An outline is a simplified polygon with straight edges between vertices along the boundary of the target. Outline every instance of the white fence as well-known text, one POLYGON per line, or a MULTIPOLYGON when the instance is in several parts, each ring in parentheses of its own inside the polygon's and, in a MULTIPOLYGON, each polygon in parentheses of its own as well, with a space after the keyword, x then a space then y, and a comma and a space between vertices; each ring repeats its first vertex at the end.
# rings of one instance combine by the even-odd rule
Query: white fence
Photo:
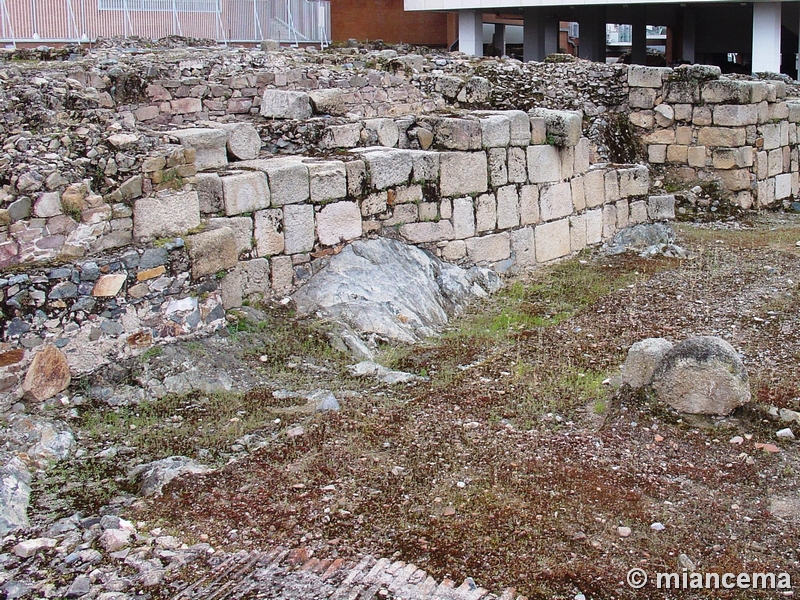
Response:
POLYGON ((211 39, 221 42, 259 42, 268 38, 294 44, 311 43, 325 45, 329 43, 330 21, 330 2, 325 0, 0 0, 0 43, 13 44, 20 42, 93 42, 99 37, 130 36, 157 39, 171 35, 211 39))

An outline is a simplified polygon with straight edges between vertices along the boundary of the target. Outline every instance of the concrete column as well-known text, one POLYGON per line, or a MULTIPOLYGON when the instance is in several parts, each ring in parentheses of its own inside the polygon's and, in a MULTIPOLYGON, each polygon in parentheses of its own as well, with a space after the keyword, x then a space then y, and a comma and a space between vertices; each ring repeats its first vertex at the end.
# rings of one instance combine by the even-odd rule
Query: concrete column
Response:
POLYGON ((479 57, 483 55, 483 33, 482 12, 478 10, 461 10, 458 12, 459 18, 459 50, 469 55, 479 57))
POLYGON ((537 61, 541 61, 545 58, 544 43, 544 33, 541 21, 542 9, 535 7, 523 7, 523 58, 524 62, 537 61))
POLYGON ((753 7, 752 61, 752 72, 770 72, 779 73, 781 57, 780 53, 781 45, 781 2, 754 2, 753 7))
POLYGON ((646 65, 647 52, 646 47, 646 24, 647 26, 646 13, 644 7, 639 6, 635 7, 631 7, 632 17, 632 47, 631 64, 646 65))
POLYGON ((543 19, 544 35, 544 46, 545 56, 559 52, 559 19, 553 16, 549 16, 543 19))
POLYGON ((494 30, 492 42, 494 53, 498 56, 502 56, 506 54, 505 30, 506 28, 505 24, 497 23, 494 26, 494 30))
POLYGON ((687 7, 682 9, 682 38, 681 59, 691 63, 695 63, 695 46, 696 24, 696 14, 694 8, 687 7))
POLYGON ((579 31, 579 57, 583 59, 599 62, 605 62, 606 44, 606 26, 605 7, 599 6, 582 7, 578 15, 579 31))

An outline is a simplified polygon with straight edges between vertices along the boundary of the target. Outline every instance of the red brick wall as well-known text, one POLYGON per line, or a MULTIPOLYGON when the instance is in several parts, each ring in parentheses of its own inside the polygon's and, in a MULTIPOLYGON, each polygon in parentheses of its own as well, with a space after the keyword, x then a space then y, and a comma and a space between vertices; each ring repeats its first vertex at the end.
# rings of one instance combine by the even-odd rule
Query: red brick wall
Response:
POLYGON ((333 41, 345 41, 350 38, 361 40, 369 40, 381 39, 387 43, 407 43, 434 46, 443 46, 447 44, 447 14, 431 12, 404 12, 403 7, 403 0, 331 0, 331 36, 333 41))

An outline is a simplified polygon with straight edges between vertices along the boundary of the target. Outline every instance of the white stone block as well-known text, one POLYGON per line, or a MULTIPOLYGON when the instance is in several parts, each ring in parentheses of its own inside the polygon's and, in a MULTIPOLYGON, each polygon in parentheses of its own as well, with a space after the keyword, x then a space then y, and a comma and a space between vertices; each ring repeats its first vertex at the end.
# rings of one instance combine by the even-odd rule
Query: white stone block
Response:
POLYGON ((570 231, 570 246, 571 252, 576 252, 584 249, 587 245, 587 235, 586 218, 585 214, 582 214, 569 217, 570 231))
POLYGON ((520 187, 520 221, 522 225, 537 224, 540 222, 539 201, 539 187, 536 185, 525 185, 520 187))
POLYGON ((643 200, 639 200, 630 203, 629 208, 629 224, 633 225, 647 222, 648 218, 647 209, 647 202, 643 200))
POLYGON ((437 222, 435 221, 408 224, 400 227, 400 234, 409 242, 413 244, 436 242, 454 239, 454 230, 451 222, 447 220, 441 220, 437 222))
POLYGON ((283 222, 283 211, 280 209, 269 209, 256 212, 254 216, 255 227, 254 232, 256 247, 256 254, 260 257, 268 257, 282 253, 284 249, 283 222))
POLYGON ((582 118, 581 114, 577 112, 539 108, 535 108, 528 112, 530 116, 537 117, 543 117, 545 120, 548 138, 552 138, 558 146, 576 146, 582 135, 582 118))
POLYGON ((195 166, 198 171, 220 168, 228 164, 226 147, 228 136, 224 130, 213 128, 189 128, 191 129, 177 130, 168 133, 178 139, 183 147, 196 150, 195 166))
POLYGON ((573 213, 573 208, 571 186, 569 182, 543 186, 542 185, 540 193, 540 214, 542 221, 550 221, 562 218, 573 213))
POLYGON ((497 209, 495 195, 491 192, 478 197, 476 201, 476 230, 480 233, 488 231, 492 231, 496 228, 497 222, 497 209))
POLYGON ((312 114, 311 104, 309 95, 304 92, 286 91, 271 89, 266 89, 263 94, 260 107, 260 115, 269 118, 306 120, 310 118, 312 114))
POLYGON ((605 195, 605 203, 614 202, 620 198, 620 193, 618 175, 618 171, 613 169, 604 173, 605 195))
POLYGON ((453 262, 458 261, 466 257, 466 243, 462 240, 455 240, 447 243, 442 249, 441 258, 446 261, 453 262))
POLYGON ((329 204, 323 207, 316 215, 316 224, 317 236, 321 244, 329 246, 359 238, 362 234, 362 225, 361 210, 356 202, 341 201, 329 204))
POLYGON ((452 203, 453 209, 453 215, 452 219, 453 223, 454 239, 464 239, 474 236, 476 227, 475 216, 473 209, 473 203, 471 197, 455 198, 452 203))
POLYGON ((524 111, 518 110, 504 111, 510 117, 510 142, 511 146, 526 147, 531 144, 530 118, 524 111))
POLYGON ((628 226, 629 220, 629 204, 627 199, 621 199, 615 203, 616 213, 616 225, 617 229, 622 229, 628 226))
POLYGON ((134 237, 138 239, 150 239, 178 235, 185 235, 188 230, 198 227, 200 223, 199 199, 196 192, 179 192, 160 196, 139 199, 135 201, 133 210, 134 232, 134 237))
POLYGON ((561 162, 559 153, 557 147, 548 145, 540 145, 527 147, 527 159, 528 175, 530 183, 542 183, 557 182, 561 180, 561 162))
POLYGON ((485 152, 447 152, 440 155, 440 193, 442 197, 458 196, 469 194, 478 194, 486 191, 488 187, 488 181, 487 158, 485 152))
POLYGON ((347 197, 347 178, 345 164, 340 161, 326 161, 324 162, 308 162, 307 167, 309 172, 310 182, 310 193, 311 201, 315 203, 320 203, 328 201, 341 199, 347 197))
POLYGON ((315 233, 315 226, 314 207, 309 204, 291 204, 283 207, 284 214, 283 223, 283 230, 285 243, 284 250, 286 254, 292 254, 308 252, 314 249, 315 233))
POLYGON ((617 230, 617 226, 616 219, 617 213, 615 205, 610 203, 603 206, 603 220, 602 235, 603 239, 609 239, 613 237, 617 230))
POLYGON ((603 224, 602 209, 589 210, 585 213, 586 219, 586 229, 587 245, 599 244, 602 240, 602 234, 603 224))
POLYGON ((397 187, 394 191, 394 199, 393 204, 416 203, 422 202, 424 199, 422 186, 418 184, 411 184, 413 185, 397 187))
POLYGON ((633 87, 661 88, 664 76, 672 73, 672 69, 665 67, 651 67, 639 65, 630 65, 628 68, 628 86, 633 87))
POLYGON ((775 199, 780 200, 791 197, 792 193, 792 173, 786 173, 775 176, 775 199))
POLYGON ((590 208, 603 205, 605 198, 605 188, 604 177, 605 171, 601 169, 587 171, 583 178, 584 186, 584 195, 586 207, 590 208))
POLYGON ((585 195, 584 180, 582 176, 579 176, 572 179, 571 184, 572 201, 575 211, 580 212, 584 211, 586 207, 585 195))
POLYGON ((519 203, 519 196, 515 185, 503 186, 497 190, 497 229, 506 229, 516 227, 520 224, 519 203))
POLYGON ((752 104, 745 105, 718 105, 713 107, 713 125, 729 127, 737 127, 757 124, 758 120, 758 109, 756 105, 752 104))
POLYGON ((645 165, 640 165, 635 167, 618 170, 619 180, 619 197, 624 198, 646 195, 649 189, 649 170, 645 165))
POLYGON ((536 264, 535 241, 534 227, 527 226, 510 232, 511 251, 516 265, 523 267, 536 264))
POLYGON ((269 181, 270 199, 273 206, 279 206, 304 202, 310 198, 310 191, 308 167, 295 157, 282 157, 274 159, 256 160, 237 163, 237 167, 249 169, 266 173, 269 181))
POLYGON ((399 131, 397 126, 393 119, 389 118, 377 118, 373 119, 367 119, 364 123, 365 130, 374 134, 379 145, 384 147, 391 148, 397 146, 399 138, 399 131))
POLYGON ((486 236, 470 238, 466 240, 467 255, 472 262, 477 263, 490 262, 488 263, 504 260, 510 257, 511 252, 510 245, 510 237, 508 232, 503 232, 486 236))
POLYGON ((439 178, 439 162, 440 156, 439 152, 432 152, 417 150, 410 150, 409 153, 412 159, 413 168, 412 169, 412 178, 414 182, 436 182, 439 178))
POLYGON ((484 149, 491 148, 506 148, 510 143, 510 130, 511 120, 507 115, 503 114, 479 113, 482 141, 482 146, 484 149))
POLYGON ((236 250, 238 255, 244 252, 248 252, 252 249, 253 229, 253 220, 249 217, 221 217, 219 218, 210 218, 208 221, 208 229, 215 229, 223 227, 228 227, 233 231, 236 242, 236 250))
POLYGON ((270 203, 270 195, 266 175, 261 172, 244 172, 222 177, 223 197, 225 212, 229 216, 252 212, 269 207, 270 203))
MULTIPOLYGON (((492 148, 488 150, 488 163, 490 184, 493 188, 508 184, 508 176, 507 159, 508 153, 506 148, 492 148)), ((522 150, 518 148, 517 150, 522 150)))
POLYGON ((560 220, 538 225, 535 229, 536 255, 537 262, 547 262, 567 255, 571 252, 570 230, 569 219, 565 218, 560 220))
POLYGON ((288 256, 276 256, 270 260, 271 274, 271 285, 274 290, 287 290, 293 286, 294 273, 292 257, 288 256))
POLYGON ((575 152, 573 146, 568 146, 559 148, 559 153, 561 157, 561 179, 568 180, 572 178, 573 174, 575 152))
POLYGON ((507 150, 507 181, 510 183, 527 183, 527 169, 526 165, 527 161, 526 152, 524 148, 512 146, 507 150))
POLYGON ((411 176, 413 165, 412 155, 410 151, 397 149, 372 149, 361 154, 368 167, 368 180, 371 187, 378 190, 382 190, 392 186, 407 184, 411 176))
POLYGON ((590 162, 591 145, 588 138, 582 137, 575 147, 573 174, 577 175, 581 175, 589 170, 590 162))
POLYGON ((651 221, 655 221, 666 220, 675 218, 675 199, 674 195, 662 195, 658 196, 650 196, 648 199, 648 214, 651 221))
POLYGON ((383 191, 370 194, 363 198, 361 202, 361 213, 364 217, 368 216, 381 214, 388 210, 388 191, 383 191))

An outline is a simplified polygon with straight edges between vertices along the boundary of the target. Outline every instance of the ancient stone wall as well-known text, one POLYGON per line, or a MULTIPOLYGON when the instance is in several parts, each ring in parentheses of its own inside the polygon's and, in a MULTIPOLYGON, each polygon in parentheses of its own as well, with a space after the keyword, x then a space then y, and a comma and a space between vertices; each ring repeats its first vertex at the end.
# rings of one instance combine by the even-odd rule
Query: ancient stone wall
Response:
POLYGON ((718 181, 734 203, 745 209, 780 205, 798 194, 798 144, 797 125, 800 121, 800 100, 786 100, 786 84, 782 81, 747 81, 722 78, 717 67, 685 66, 675 69, 631 66, 628 74, 630 120, 639 130, 650 164, 664 166, 680 181, 718 181))

